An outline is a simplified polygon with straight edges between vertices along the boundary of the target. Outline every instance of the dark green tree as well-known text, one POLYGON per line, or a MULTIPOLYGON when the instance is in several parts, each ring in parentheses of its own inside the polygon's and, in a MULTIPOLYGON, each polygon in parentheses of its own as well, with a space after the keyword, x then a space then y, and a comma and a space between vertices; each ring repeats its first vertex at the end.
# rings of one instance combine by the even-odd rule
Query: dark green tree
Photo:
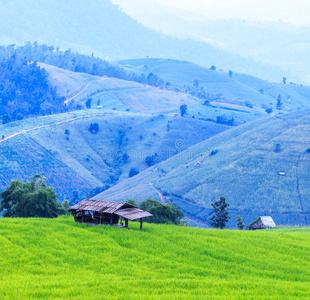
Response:
POLYGON ((244 224, 241 216, 239 215, 235 218, 237 218, 237 225, 240 230, 244 230, 243 229, 245 226, 245 224, 244 224))
POLYGON ((148 167, 149 165, 149 167, 155 164, 154 159, 154 157, 152 156, 147 156, 145 159, 145 163, 146 163, 148 167))
POLYGON ((91 108, 92 99, 90 97, 86 102, 86 108, 89 109, 91 108))
POLYGON ((89 129, 90 132, 94 134, 98 133, 99 131, 99 124, 97 123, 91 123, 89 129))
POLYGON ((281 110, 283 104, 282 101, 281 95, 279 94, 277 99, 277 103, 276 106, 277 110, 281 110))
POLYGON ((129 172, 128 177, 130 178, 140 173, 139 172, 137 169, 133 168, 131 168, 129 172))
POLYGON ((273 112, 273 109, 272 108, 268 108, 264 111, 269 115, 273 112))
POLYGON ((126 203, 133 205, 137 207, 138 207, 138 205, 135 199, 130 199, 126 200, 126 203))
POLYGON ((70 210, 71 206, 69 205, 69 201, 65 199, 60 205, 59 211, 59 215, 71 215, 71 211, 70 210))
POLYGON ((197 79, 196 78, 193 82, 193 84, 194 88, 198 88, 199 86, 199 80, 197 79))
POLYGON ((187 112, 187 106, 188 105, 184 104, 180 106, 180 111, 182 118, 187 112))
POLYGON ((211 226, 222 229, 225 228, 226 224, 230 218, 229 215, 229 213, 227 209, 229 206, 229 205, 226 201, 225 197, 220 197, 220 199, 215 201, 216 202, 211 203, 211 207, 212 206, 214 210, 214 214, 212 215, 210 219, 211 221, 211 226))
POLYGON ((184 216, 184 212, 174 205, 169 203, 170 204, 164 204, 156 200, 152 199, 147 199, 140 204, 139 208, 153 214, 153 217, 146 218, 145 221, 151 223, 172 224, 179 225, 183 224, 182 219, 184 216))
POLYGON ((60 212, 60 204, 57 200, 57 196, 53 188, 46 185, 45 180, 47 179, 36 173, 31 179, 30 182, 21 182, 17 180, 12 180, 10 185, 0 194, 1 199, 0 210, 3 214, 4 217, 36 217, 53 218, 58 216, 60 212))

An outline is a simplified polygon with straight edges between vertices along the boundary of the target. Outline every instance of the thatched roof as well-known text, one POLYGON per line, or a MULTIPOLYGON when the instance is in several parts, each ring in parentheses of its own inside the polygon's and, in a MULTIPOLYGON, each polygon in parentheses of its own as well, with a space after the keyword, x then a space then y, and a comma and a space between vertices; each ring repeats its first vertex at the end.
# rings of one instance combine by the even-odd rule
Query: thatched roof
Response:
POLYGON ((142 210, 135 206, 127 203, 119 202, 115 202, 96 200, 89 199, 85 199, 70 208, 74 211, 76 210, 83 211, 92 211, 96 212, 101 213, 115 214, 129 220, 134 220, 147 217, 151 217, 152 214, 142 210))

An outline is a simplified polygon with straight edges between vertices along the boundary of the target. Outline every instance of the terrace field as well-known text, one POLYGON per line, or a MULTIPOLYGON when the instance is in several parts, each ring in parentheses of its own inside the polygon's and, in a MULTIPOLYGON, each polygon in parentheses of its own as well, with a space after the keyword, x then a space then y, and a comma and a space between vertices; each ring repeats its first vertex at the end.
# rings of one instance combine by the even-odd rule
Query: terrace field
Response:
POLYGON ((309 299, 310 287, 310 228, 279 228, 261 231, 210 230, 164 225, 144 224, 144 229, 140 232, 138 223, 129 223, 131 230, 102 226, 92 227, 74 222, 72 217, 62 217, 55 219, 0 219, 0 251, 1 267, 0 278, 1 282, 0 291, 1 299, 157 299, 309 299))

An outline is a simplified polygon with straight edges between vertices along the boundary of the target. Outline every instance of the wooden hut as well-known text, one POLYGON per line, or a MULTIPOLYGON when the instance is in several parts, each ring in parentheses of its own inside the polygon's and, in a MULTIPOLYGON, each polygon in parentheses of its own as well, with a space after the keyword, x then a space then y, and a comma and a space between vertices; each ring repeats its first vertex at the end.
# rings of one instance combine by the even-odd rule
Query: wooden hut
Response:
POLYGON ((94 225, 98 225, 103 224, 108 225, 128 228, 128 220, 132 221, 135 220, 140 219, 140 229, 142 229, 143 218, 152 216, 152 214, 142 210, 135 206, 127 203, 85 199, 71 207, 71 211, 73 215, 76 222, 88 223, 94 225), (121 217, 125 220, 125 224, 118 224, 121 217))
POLYGON ((264 229, 269 228, 276 227, 276 225, 271 217, 272 216, 261 216, 258 218, 250 224, 249 224, 247 228, 251 230, 260 229, 264 229))

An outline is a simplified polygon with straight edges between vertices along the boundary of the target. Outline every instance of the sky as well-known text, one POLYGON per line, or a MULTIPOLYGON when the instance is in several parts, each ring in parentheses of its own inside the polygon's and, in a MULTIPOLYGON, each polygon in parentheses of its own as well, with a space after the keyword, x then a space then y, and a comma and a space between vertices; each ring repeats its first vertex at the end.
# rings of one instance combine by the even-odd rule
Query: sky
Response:
MULTIPOLYGON (((170 7, 182 9, 189 12, 193 12, 201 15, 206 19, 243 19, 251 21, 280 21, 278 20, 296 25, 306 25, 310 24, 310 0, 227 0, 148 0, 144 0, 144 2, 153 1, 170 7)), ((140 6, 136 0, 113 0, 114 3, 119 3, 129 10, 141 10, 145 9, 145 6, 140 6)))

